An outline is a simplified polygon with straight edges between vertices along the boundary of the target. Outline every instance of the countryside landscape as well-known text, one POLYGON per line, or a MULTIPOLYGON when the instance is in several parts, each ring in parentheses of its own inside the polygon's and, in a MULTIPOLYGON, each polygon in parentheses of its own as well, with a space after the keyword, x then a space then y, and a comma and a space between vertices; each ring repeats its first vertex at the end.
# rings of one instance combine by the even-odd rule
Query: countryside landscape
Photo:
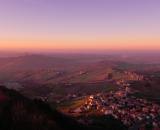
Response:
MULTIPOLYGON (((15 90, 11 93, 17 93, 21 94, 30 100, 37 100, 47 104, 51 107, 50 109, 65 115, 68 118, 74 119, 75 122, 87 127, 93 127, 93 129, 119 129, 120 126, 123 129, 136 129, 136 127, 145 129, 145 127, 159 129, 160 99, 159 79, 160 77, 160 58, 158 54, 153 54, 152 59, 156 59, 151 61, 145 56, 148 54, 143 54, 139 56, 131 54, 123 55, 125 54, 118 55, 114 54, 110 55, 94 54, 74 54, 62 55, 64 54, 48 55, 28 54, 23 56, 11 57, 1 57, 0 60, 0 81, 2 88, 1 102, 7 103, 9 98, 6 91, 15 90), (115 127, 114 122, 119 125, 115 127), (4 92, 2 87, 6 87, 4 92)), ((20 102, 18 99, 13 100, 15 108, 10 108, 11 110, 18 109, 25 109, 29 109, 24 104, 23 97, 20 102)), ((17 112, 17 116, 12 118, 17 118, 15 123, 18 123, 18 120, 23 120, 25 113, 21 113, 17 112)), ((35 118, 39 119, 41 115, 35 115, 35 118)), ((65 124, 70 126, 70 124, 65 124)), ((77 126, 77 128, 82 129, 77 126)))
POLYGON ((160 0, 0 0, 0 130, 160 130, 160 0))

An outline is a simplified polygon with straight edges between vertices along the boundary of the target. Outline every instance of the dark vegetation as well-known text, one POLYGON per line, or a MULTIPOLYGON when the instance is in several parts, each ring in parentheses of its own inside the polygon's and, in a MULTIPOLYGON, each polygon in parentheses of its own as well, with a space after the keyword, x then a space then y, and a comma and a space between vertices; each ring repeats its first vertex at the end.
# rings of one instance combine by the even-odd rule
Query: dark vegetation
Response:
POLYGON ((97 117, 91 118, 92 120, 92 124, 90 125, 83 125, 79 123, 72 118, 62 114, 56 110, 51 108, 48 104, 43 102, 40 100, 31 100, 23 96, 14 90, 9 90, 2 86, 0 86, 0 130, 76 130, 74 129, 81 130, 90 130, 88 129, 97 130, 107 130, 105 129, 112 130, 124 130, 126 129, 120 121, 116 120, 112 117, 108 116, 109 117, 97 117))
POLYGON ((159 88, 160 82, 160 78, 156 78, 158 77, 154 78, 153 78, 148 81, 135 82, 130 86, 133 88, 138 91, 137 92, 135 95, 136 96, 141 98, 145 98, 149 100, 154 101, 158 103, 160 103, 160 86, 159 88))

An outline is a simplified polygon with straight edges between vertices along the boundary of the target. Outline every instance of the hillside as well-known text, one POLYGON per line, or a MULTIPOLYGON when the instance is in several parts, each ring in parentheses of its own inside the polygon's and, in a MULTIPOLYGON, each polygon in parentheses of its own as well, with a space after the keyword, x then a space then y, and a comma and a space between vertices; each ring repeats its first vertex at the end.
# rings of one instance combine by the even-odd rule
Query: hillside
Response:
MULTIPOLYGON (((119 129, 125 130, 125 127, 119 121, 114 119, 113 117, 109 117, 104 120, 104 124, 96 122, 96 121, 91 124, 91 126, 85 125, 80 124, 70 117, 68 117, 62 114, 57 111, 52 109, 49 105, 39 100, 31 100, 25 97, 13 90, 9 90, 2 86, 0 86, 0 129, 3 130, 54 130, 76 130, 74 129, 81 130, 88 130, 91 128, 94 130, 98 129, 103 130, 107 130, 105 129, 112 130, 121 130, 119 129)), ((93 117, 98 120, 99 117, 93 117)))
POLYGON ((0 83, 17 82, 15 83, 28 82, 34 82, 40 84, 48 84, 71 83, 84 83, 102 81, 106 81, 108 74, 112 73, 115 79, 125 76, 123 72, 124 71, 135 71, 139 73, 140 72, 151 72, 160 70, 160 64, 155 64, 155 62, 152 63, 148 61, 146 64, 139 62, 140 60, 144 61, 143 57, 142 57, 138 59, 135 57, 110 56, 108 55, 103 56, 89 55, 53 55, 55 56, 49 55, 23 55, 25 56, 9 57, 0 58, 0 83))

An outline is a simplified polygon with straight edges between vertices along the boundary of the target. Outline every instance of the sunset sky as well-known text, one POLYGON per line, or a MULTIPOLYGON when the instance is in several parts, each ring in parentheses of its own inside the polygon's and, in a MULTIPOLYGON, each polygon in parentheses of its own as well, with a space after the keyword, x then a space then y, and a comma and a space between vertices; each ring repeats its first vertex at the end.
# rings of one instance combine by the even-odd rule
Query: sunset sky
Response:
POLYGON ((35 51, 42 50, 46 51, 63 50, 67 51, 76 50, 160 50, 160 0, 0 0, 0 50, 29 51, 35 51))

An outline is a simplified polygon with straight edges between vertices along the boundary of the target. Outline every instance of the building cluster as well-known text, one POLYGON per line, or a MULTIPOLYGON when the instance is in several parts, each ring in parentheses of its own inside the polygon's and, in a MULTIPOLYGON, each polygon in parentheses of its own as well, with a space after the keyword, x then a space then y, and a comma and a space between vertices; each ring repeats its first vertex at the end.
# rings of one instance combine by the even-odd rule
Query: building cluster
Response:
POLYGON ((135 81, 133 80, 139 81, 144 79, 144 76, 136 73, 135 72, 125 71, 124 73, 128 79, 128 80, 132 80, 135 81))
POLYGON ((115 92, 104 93, 100 93, 93 95, 88 96, 86 99, 84 104, 74 110, 75 113, 84 113, 84 114, 97 111, 97 112, 102 114, 103 115, 112 115, 114 118, 119 120, 130 129, 139 130, 144 130, 148 128, 152 130, 160 130, 160 105, 157 104, 146 100, 144 99, 134 97, 133 94, 136 91, 130 88, 130 84, 129 81, 139 81, 144 80, 144 77, 140 75, 133 72, 131 72, 125 71, 126 79, 124 78, 115 81, 115 83, 119 86, 119 90, 115 92))
POLYGON ((89 96, 86 101, 85 104, 75 110, 75 112, 85 113, 89 112, 93 110, 95 111, 95 110, 105 115, 111 115, 115 118, 122 121, 124 124, 130 128, 132 127, 136 127, 141 128, 149 126, 156 130, 159 130, 160 128, 160 106, 154 103, 149 102, 143 99, 136 98, 132 96, 126 96, 126 92, 123 90, 119 90, 121 91, 106 93, 108 94, 98 94, 89 96))
POLYGON ((124 72, 125 76, 124 76, 120 79, 115 80, 115 82, 118 86, 123 87, 130 87, 131 84, 130 83, 134 81, 141 81, 145 79, 144 76, 136 73, 134 72, 126 71, 124 72))

